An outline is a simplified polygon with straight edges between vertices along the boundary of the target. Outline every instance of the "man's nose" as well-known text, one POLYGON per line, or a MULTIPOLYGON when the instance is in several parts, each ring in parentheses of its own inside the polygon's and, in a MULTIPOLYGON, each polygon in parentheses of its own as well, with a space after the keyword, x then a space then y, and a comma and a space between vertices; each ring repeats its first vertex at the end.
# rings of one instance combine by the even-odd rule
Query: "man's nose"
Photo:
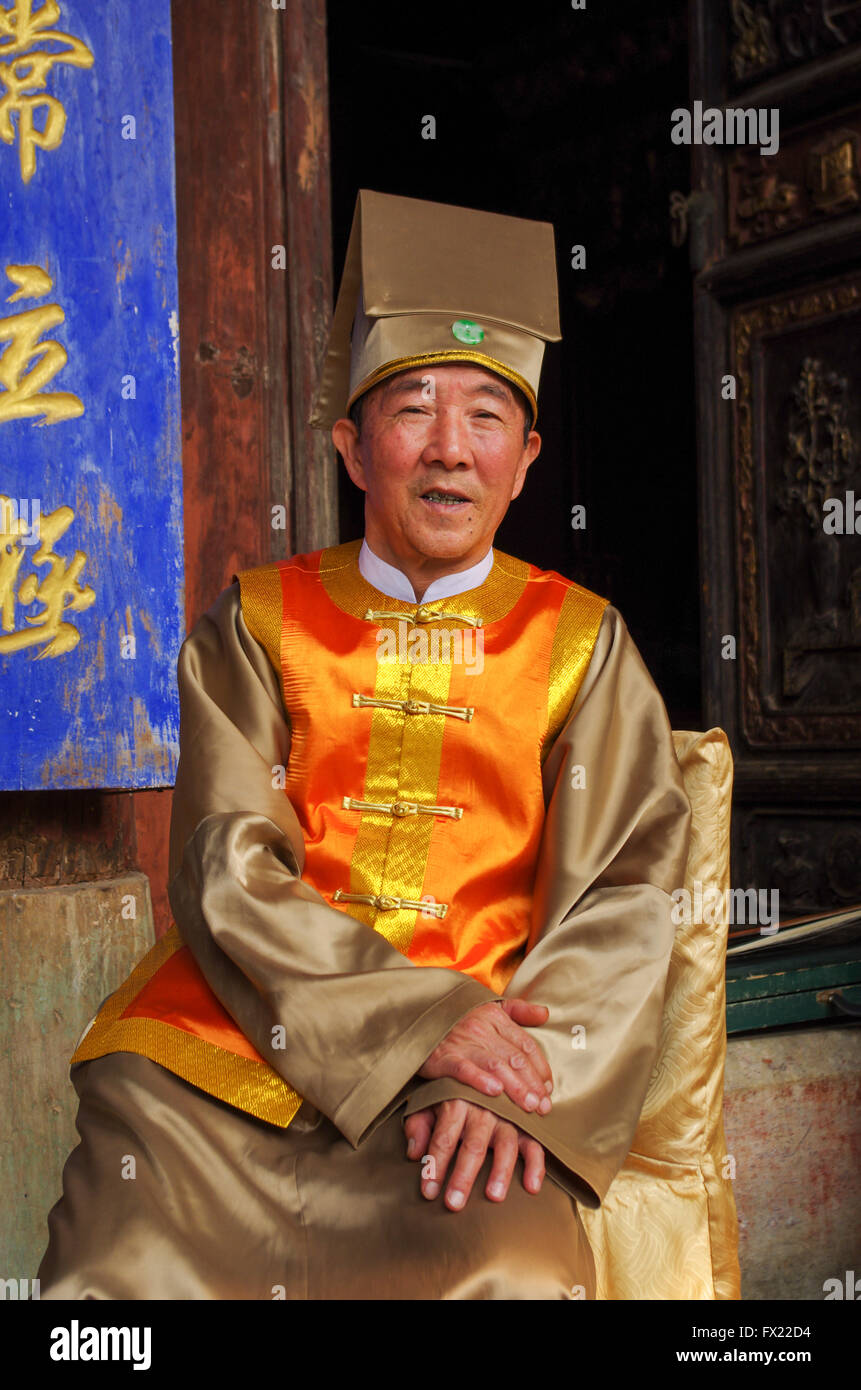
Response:
POLYGON ((473 460, 467 423, 458 411, 442 408, 435 415, 423 455, 423 461, 427 463, 441 463, 449 469, 464 463, 471 464, 473 460))

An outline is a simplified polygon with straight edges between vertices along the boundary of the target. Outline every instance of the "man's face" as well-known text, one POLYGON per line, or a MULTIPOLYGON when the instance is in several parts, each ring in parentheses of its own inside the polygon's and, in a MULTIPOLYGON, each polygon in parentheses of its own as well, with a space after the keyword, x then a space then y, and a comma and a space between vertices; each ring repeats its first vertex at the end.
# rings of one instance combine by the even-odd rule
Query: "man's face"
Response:
POLYGON ((366 536, 371 549, 391 563, 432 577, 438 561, 464 569, 484 557, 511 500, 521 492, 527 469, 540 450, 540 436, 533 430, 524 446, 524 413, 507 381, 482 367, 453 363, 408 370, 391 377, 368 394, 364 401, 361 436, 348 418, 337 421, 332 436, 353 481, 366 492, 366 536))

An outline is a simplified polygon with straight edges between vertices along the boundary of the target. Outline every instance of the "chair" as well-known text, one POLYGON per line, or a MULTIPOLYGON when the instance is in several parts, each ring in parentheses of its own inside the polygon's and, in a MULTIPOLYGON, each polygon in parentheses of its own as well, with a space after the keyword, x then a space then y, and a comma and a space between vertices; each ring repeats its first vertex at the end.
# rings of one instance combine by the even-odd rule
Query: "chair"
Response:
MULTIPOLYGON (((725 962, 727 922, 678 925, 669 971, 660 1048, 631 1150, 599 1210, 580 1209, 595 1258, 599 1300, 711 1300, 740 1298, 737 1216, 731 1181, 732 1160, 726 1155, 722 1113, 726 1034, 725 1011, 725 962)), ((733 759, 723 730, 712 729, 705 733, 674 732, 675 747, 694 814, 685 885, 692 898, 697 880, 704 894, 710 885, 724 895, 729 886, 729 839, 733 759)))

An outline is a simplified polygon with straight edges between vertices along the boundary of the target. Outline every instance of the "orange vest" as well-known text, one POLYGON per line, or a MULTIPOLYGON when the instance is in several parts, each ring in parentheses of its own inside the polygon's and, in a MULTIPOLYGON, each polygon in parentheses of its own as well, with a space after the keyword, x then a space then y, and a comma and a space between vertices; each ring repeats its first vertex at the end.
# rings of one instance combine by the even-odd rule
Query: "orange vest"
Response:
MULTIPOLYGON (((239 574, 243 618, 278 673, 292 740, 283 784, 302 828, 306 856, 302 876, 330 904, 378 931, 417 965, 441 966, 473 976, 501 995, 527 948, 531 923, 531 895, 545 815, 541 767, 588 667, 606 602, 562 577, 494 551, 494 564, 484 584, 460 596, 418 605, 388 598, 363 580, 356 563, 361 542, 353 542, 239 574)), ((173 926, 104 1006, 72 1057, 73 1064, 114 1051, 140 1052, 218 1098, 276 1124, 287 1125, 302 1100, 262 1057, 219 1003, 173 926)))

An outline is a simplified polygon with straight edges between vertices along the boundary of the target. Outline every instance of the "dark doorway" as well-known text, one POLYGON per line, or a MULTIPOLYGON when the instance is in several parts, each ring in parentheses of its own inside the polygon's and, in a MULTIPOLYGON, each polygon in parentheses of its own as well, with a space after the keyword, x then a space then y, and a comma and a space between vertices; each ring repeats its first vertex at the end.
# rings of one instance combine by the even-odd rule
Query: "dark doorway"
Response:
MULTIPOLYGON (((515 28, 496 5, 441 2, 429 10, 390 2, 366 6, 331 0, 328 12, 330 71, 334 266, 340 276, 358 187, 550 221, 555 225, 563 342, 547 348, 539 406, 543 451, 497 536, 499 548, 569 576, 609 598, 621 610, 667 702, 674 727, 700 727, 699 600, 691 279, 686 248, 675 248, 670 240, 670 193, 689 191, 688 150, 670 143, 670 112, 688 101, 687 0, 671 0, 659 7, 637 0, 611 10, 534 6, 515 28), (573 506, 586 506, 586 529, 571 529, 573 506), (572 268, 572 246, 585 246, 586 269, 572 268), (436 118, 436 139, 421 138, 424 116, 436 118)), ((363 534, 362 499, 341 471, 339 504, 342 540, 363 534)))

